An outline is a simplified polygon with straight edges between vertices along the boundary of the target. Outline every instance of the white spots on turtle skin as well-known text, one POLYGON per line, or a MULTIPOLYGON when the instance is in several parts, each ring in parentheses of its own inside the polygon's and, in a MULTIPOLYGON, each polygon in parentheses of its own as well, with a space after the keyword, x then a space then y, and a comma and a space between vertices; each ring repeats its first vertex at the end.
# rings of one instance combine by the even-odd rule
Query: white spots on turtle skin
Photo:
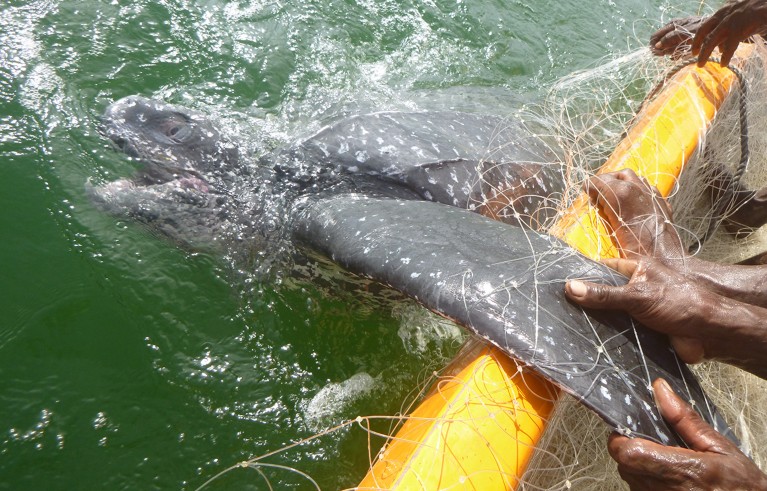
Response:
POLYGON ((422 148, 415 146, 411 146, 411 151, 418 157, 423 159, 427 158, 425 153, 422 148))
MULTIPOLYGON (((395 156, 399 155, 398 149, 396 146, 392 145, 387 145, 379 148, 379 153, 383 155, 388 155, 395 156)), ((378 143, 383 143, 383 140, 379 138, 380 142, 378 143)))
POLYGON ((316 142, 315 146, 320 149, 320 150, 326 158, 330 156, 330 153, 327 148, 327 144, 324 142, 316 142))
POLYGON ((411 273, 410 277, 414 279, 420 277, 422 273, 414 272, 412 273, 411 273))
MULTIPOLYGON (((363 163, 367 161, 369 157, 367 151, 362 150, 364 151, 358 151, 355 153, 355 157, 358 162, 363 163)), ((356 167, 350 167, 349 171, 353 172, 357 172, 358 168, 356 167)))
POLYGON ((486 282, 481 282, 476 285, 476 287, 482 295, 488 295, 493 293, 495 289, 494 288, 490 283, 485 281, 486 282))
POLYGON ((348 152, 349 150, 349 144, 346 142, 344 142, 340 144, 338 150, 338 154, 344 154, 348 152))
POLYGON ((401 262, 406 265, 407 265, 411 262, 411 258, 407 257, 402 257, 404 258, 400 258, 400 262, 401 262))
POLYGON ((601 386, 600 388, 600 392, 603 398, 604 398, 611 401, 612 397, 607 387, 605 386, 601 386))
POLYGON ((626 394, 624 400, 624 401, 627 406, 631 406, 631 399, 630 394, 626 394))

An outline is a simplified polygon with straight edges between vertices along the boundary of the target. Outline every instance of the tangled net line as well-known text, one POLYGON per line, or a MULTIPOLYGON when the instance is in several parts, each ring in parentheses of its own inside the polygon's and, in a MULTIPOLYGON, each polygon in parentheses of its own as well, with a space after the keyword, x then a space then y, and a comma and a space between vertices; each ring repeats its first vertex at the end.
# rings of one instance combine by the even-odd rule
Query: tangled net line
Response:
MULTIPOLYGON (((700 142, 670 198, 675 213, 674 223, 687 247, 691 246, 699 257, 720 262, 735 262, 767 249, 766 232, 758 230, 746 239, 735 239, 716 227, 733 211, 732 191, 725 191, 719 203, 712 203, 707 189, 714 185, 712 165, 729 167, 736 181, 755 189, 767 180, 767 155, 749 155, 748 146, 767 149, 767 89, 764 48, 756 46, 757 55, 738 73, 741 89, 739 98, 729 98, 700 142)), ((671 72, 679 68, 642 50, 609 61, 593 69, 577 73, 555 83, 542 104, 529 107, 514 117, 533 122, 530 127, 551 129, 548 134, 539 134, 563 155, 562 175, 566 185, 556 203, 545 204, 563 210, 580 194, 582 185, 607 158, 622 138, 652 87, 667 79, 671 72)), ((574 398, 558 397, 543 438, 537 445, 533 459, 524 475, 515 480, 517 489, 618 489, 622 487, 617 471, 606 452, 605 442, 611 430, 596 415, 582 407, 574 398)), ((693 367, 704 388, 759 466, 767 464, 767 383, 738 369, 716 363, 707 363, 693 367)), ((244 467, 255 469, 269 490, 282 487, 285 483, 273 471, 292 473, 313 489, 321 489, 319 481, 290 463, 290 453, 324 438, 334 438, 360 428, 366 435, 368 460, 372 467, 381 445, 408 416, 379 415, 352 418, 278 450, 235 464, 213 477, 198 489, 205 488, 232 470, 244 467), (279 456, 279 462, 269 460, 279 456)), ((429 377, 400 414, 406 415, 430 387, 438 391, 451 380, 449 372, 429 377)), ((524 385, 526 368, 519 366, 514 382, 524 385)), ((453 422, 470 425, 479 423, 470 421, 453 422)), ((427 314, 420 321, 433 320, 427 314)), ((493 404, 484 399, 481 404, 493 404)))

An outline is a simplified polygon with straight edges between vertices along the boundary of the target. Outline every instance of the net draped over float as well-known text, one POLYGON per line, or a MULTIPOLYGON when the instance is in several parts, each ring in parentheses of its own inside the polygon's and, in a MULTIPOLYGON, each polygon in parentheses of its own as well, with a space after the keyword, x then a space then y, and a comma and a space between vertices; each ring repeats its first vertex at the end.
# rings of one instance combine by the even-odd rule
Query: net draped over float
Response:
MULTIPOLYGON (((462 352, 444 372, 432 390, 414 411, 408 414, 399 430, 382 448, 369 472, 356 489, 428 490, 449 489, 500 490, 517 489, 540 443, 555 406, 560 390, 529 367, 512 359, 498 348, 482 343, 476 343, 462 352)), ((633 125, 598 173, 605 173, 623 169, 632 169, 657 188, 664 197, 669 196, 678 185, 681 172, 698 147, 721 106, 737 92, 738 79, 734 71, 709 61, 703 68, 688 64, 674 73, 651 100, 645 102, 633 125)), ((593 259, 618 257, 620 253, 605 222, 582 194, 560 216, 549 232, 593 259)), ((741 48, 739 64, 752 51, 741 48)))

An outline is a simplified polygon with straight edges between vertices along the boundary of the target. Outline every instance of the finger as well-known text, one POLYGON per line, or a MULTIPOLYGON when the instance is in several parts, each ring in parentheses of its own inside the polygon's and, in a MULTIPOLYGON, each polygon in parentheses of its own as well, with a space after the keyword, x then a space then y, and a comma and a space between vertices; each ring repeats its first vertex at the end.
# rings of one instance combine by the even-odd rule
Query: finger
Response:
POLYGON ((565 290, 567 296, 572 300, 585 307, 600 309, 620 309, 635 303, 632 290, 624 286, 617 287, 613 286, 583 282, 578 280, 573 280, 566 283, 565 290))
POLYGON ((599 209, 609 221, 612 227, 618 227, 619 223, 621 198, 619 193, 620 189, 614 184, 616 180, 614 175, 609 174, 604 176, 597 176, 593 177, 587 182, 586 189, 591 204, 599 209))
POLYGON ((722 53, 721 56, 720 65, 724 67, 729 66, 731 59, 740 43, 740 41, 736 38, 730 38, 725 41, 724 45, 720 47, 722 53))
POLYGON ((585 189, 592 204, 599 207, 604 214, 611 220, 620 216, 620 204, 623 200, 623 196, 627 195, 624 183, 630 184, 639 182, 633 171, 624 170, 622 171, 604 174, 591 177, 585 184, 585 189), (620 180, 620 184, 615 182, 620 180))
POLYGON ((596 203, 599 195, 604 193, 604 191, 610 189, 609 182, 614 180, 615 178, 612 173, 593 176, 585 181, 583 188, 588 195, 592 203, 596 203))
POLYGON ((690 17, 673 19, 652 34, 650 38, 650 49, 656 48, 671 52, 675 51, 678 47, 680 43, 689 43, 695 31, 696 32, 702 21, 701 17, 690 17))
POLYGON ((662 477, 670 479, 678 475, 678 469, 682 469, 695 456, 693 451, 676 447, 670 447, 639 438, 614 437, 615 433, 608 439, 608 453, 617 463, 622 475, 651 476, 662 477))
POLYGON ((638 187, 641 192, 652 194, 659 194, 655 186, 651 185, 645 176, 639 175, 632 169, 624 169, 616 173, 616 178, 631 185, 638 187))
POLYGON ((681 30, 677 30, 667 34, 655 42, 650 47, 654 54, 659 55, 672 54, 683 47, 688 46, 693 36, 689 32, 681 30))
POLYGON ((732 450, 733 444, 706 423, 694 409, 677 395, 665 380, 658 378, 653 383, 653 387, 656 403, 662 416, 684 441, 695 451, 705 451, 723 453, 728 450, 732 450))
POLYGON ((712 16, 701 25, 693 38, 691 48, 692 54, 697 55, 700 51, 702 45, 708 36, 720 23, 720 19, 716 16, 712 16))
POLYGON ((639 177, 633 169, 625 168, 612 174, 616 177, 616 179, 629 182, 636 183, 642 183, 639 177))
POLYGON ((655 44, 670 33, 676 30, 678 26, 676 19, 674 19, 663 26, 656 31, 651 35, 650 40, 651 45, 655 44))
POLYGON ((632 277, 638 266, 638 261, 632 259, 616 258, 606 258, 601 261, 602 263, 611 268, 628 277, 632 277))
POLYGON ((707 63, 712 52, 716 45, 712 39, 704 41, 698 54, 697 66, 702 68, 707 63))

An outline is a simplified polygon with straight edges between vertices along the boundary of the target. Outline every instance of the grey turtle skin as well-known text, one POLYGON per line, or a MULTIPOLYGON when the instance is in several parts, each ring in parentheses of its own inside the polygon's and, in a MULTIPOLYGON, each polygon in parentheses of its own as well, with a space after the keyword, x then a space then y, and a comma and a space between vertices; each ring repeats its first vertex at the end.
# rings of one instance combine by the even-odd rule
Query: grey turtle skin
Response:
POLYGON ((212 247, 237 256, 262 262, 274 255, 275 244, 294 244, 308 256, 323 256, 356 275, 379 282, 413 298, 432 311, 449 318, 526 363, 571 394, 623 434, 647 438, 659 443, 686 446, 666 424, 655 408, 650 383, 661 376, 698 409, 704 419, 732 440, 738 442, 686 366, 677 359, 666 337, 634 323, 628 316, 616 313, 590 313, 564 299, 564 282, 575 278, 623 285, 627 278, 587 258, 552 237, 532 231, 531 227, 549 220, 563 181, 556 147, 530 132, 526 125, 494 117, 451 112, 379 113, 346 119, 251 163, 203 117, 186 109, 138 97, 125 98, 108 107, 103 118, 103 133, 144 166, 134 177, 88 188, 96 204, 115 215, 131 218, 187 247, 212 247))

